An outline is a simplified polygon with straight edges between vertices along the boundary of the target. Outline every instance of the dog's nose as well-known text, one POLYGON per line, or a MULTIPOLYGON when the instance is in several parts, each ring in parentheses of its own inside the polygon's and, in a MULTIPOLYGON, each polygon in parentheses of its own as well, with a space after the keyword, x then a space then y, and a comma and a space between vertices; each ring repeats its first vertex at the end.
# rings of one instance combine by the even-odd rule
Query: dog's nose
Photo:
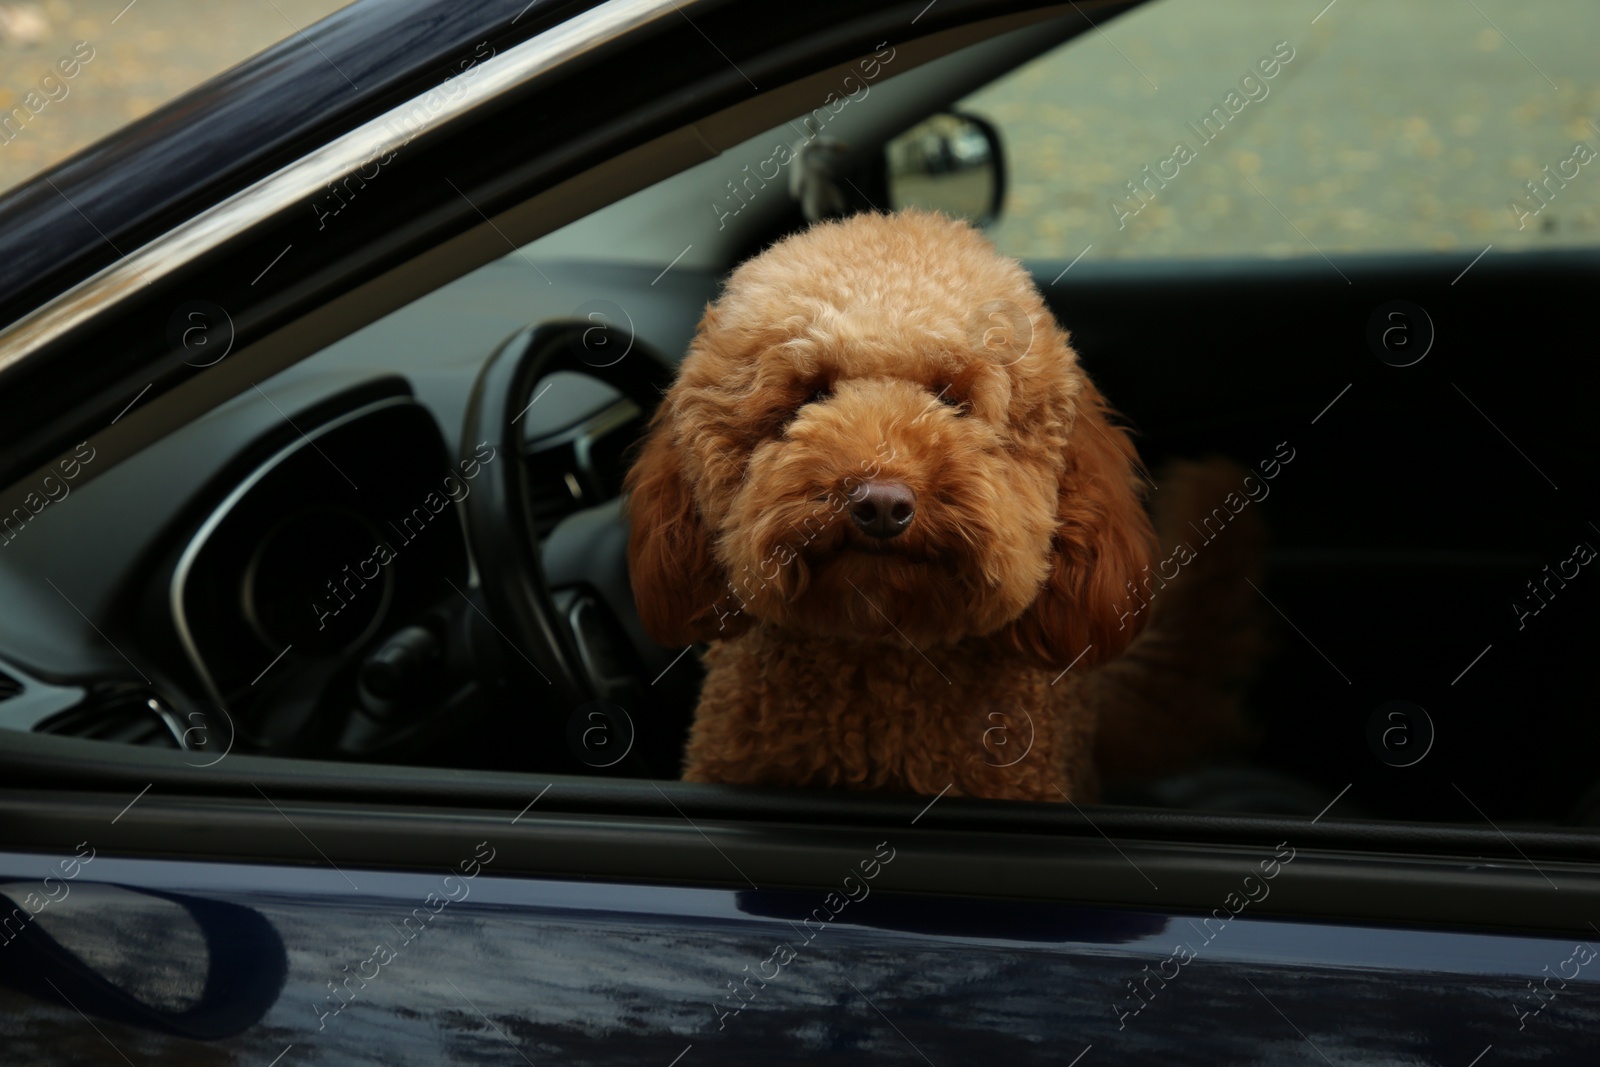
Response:
POLYGON ((849 495, 851 516, 862 531, 872 537, 886 539, 898 536, 911 524, 915 511, 915 492, 907 485, 899 480, 871 479, 856 487, 849 495))

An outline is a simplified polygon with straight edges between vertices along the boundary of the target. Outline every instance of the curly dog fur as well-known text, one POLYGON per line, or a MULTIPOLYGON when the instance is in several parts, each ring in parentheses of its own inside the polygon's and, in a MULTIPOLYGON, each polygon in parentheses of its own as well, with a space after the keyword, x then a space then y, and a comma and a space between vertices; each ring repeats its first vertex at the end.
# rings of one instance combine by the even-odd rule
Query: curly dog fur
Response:
MULTIPOLYGON (((1024 270, 970 226, 933 213, 909 211, 823 223, 782 241, 737 269, 703 318, 677 380, 657 412, 629 477, 630 578, 644 625, 663 644, 709 643, 706 679, 687 751, 686 780, 874 789, 1034 800, 1094 799, 1097 704, 1084 698, 1083 674, 1123 652, 1146 621, 1159 628, 1165 608, 1130 619, 1126 599, 1156 547, 1136 451, 1024 270), (859 519, 861 501, 895 483, 915 501, 903 533, 873 536, 859 519)), ((1125 684, 1102 686, 1126 719, 1137 722, 1139 698, 1125 684)))

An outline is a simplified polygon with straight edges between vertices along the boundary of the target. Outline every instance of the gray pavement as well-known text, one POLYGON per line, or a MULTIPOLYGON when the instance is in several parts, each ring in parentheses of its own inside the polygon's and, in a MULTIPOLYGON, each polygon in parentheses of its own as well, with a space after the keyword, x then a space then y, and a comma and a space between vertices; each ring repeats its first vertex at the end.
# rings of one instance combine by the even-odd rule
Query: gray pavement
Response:
POLYGON ((119 0, 52 0, 42 3, 16 3, 0 0, 0 119, 11 123, 0 127, 0 191, 6 190, 112 131, 344 5, 345 0, 119 0), (61 62, 77 66, 76 75, 63 76, 61 62), (6 30, 22 20, 21 39, 6 30), (74 54, 77 41, 86 45, 74 54))
POLYGON ((1003 250, 1019 256, 1072 258, 1092 244, 1085 260, 1226 255, 1292 256, 1401 249, 1463 251, 1463 265, 1492 242, 1496 254, 1523 248, 1590 245, 1600 240, 1600 162, 1570 162, 1576 141, 1600 152, 1600 74, 1593 48, 1600 35, 1600 6, 1589 0, 1336 0, 1159 0, 1076 40, 969 98, 965 106, 999 124, 1012 168, 1012 197, 995 235, 1003 250), (1294 55, 1272 78, 1240 82, 1282 40, 1294 55), (1564 167, 1571 178, 1551 180, 1548 206, 1527 193, 1523 183, 1564 167), (1164 165, 1180 142, 1195 154, 1190 162, 1164 165), (1216 106, 1226 119, 1195 131, 1216 106), (1507 203, 1518 195, 1530 211, 1520 217, 1507 203), (1124 184, 1136 180, 1146 192, 1141 201, 1124 184))

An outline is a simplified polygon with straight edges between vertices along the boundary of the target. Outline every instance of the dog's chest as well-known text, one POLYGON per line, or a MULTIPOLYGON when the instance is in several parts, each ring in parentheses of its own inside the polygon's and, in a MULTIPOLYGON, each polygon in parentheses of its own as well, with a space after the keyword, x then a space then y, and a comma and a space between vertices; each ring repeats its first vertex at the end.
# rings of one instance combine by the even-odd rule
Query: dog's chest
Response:
POLYGON ((1004 762, 1027 750, 1037 762, 1051 759, 1052 693, 1041 673, 975 649, 936 649, 927 654, 913 648, 807 638, 757 632, 713 650, 701 714, 721 718, 720 726, 743 741, 735 747, 766 763, 762 779, 789 783, 937 791, 953 781, 1005 776, 1004 762))

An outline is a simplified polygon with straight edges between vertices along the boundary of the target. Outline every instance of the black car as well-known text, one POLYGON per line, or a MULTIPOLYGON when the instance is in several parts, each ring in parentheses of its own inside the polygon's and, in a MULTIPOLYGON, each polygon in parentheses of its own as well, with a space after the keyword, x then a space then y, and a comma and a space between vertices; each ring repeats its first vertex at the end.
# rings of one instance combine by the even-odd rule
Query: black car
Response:
MULTIPOLYGON (((1437 18, 1442 49, 1503 22, 1412 5, 1275 5, 1229 25, 1199 0, 763 5, 733 2, 360 0, 0 197, 0 1062, 8 1063, 656 1063, 969 1062, 1585 1062, 1594 1047, 1600 871, 1593 578, 1596 479, 1587 285, 1598 274, 1582 109, 1600 94, 1587 65, 1480 46, 1431 81, 1388 59, 1437 18), (968 215, 1022 257, 1101 388, 1127 416, 1148 466, 1207 454, 1282 465, 1260 509, 1275 540, 1260 603, 1278 629, 1246 700, 1259 739, 1248 756, 1116 793, 1096 807, 676 782, 701 676, 698 649, 659 647, 642 630, 628 584, 621 478, 705 306, 733 265, 817 217, 912 204, 968 215), (1393 243, 1347 251, 1302 232, 1326 200, 1352 232, 1370 226, 1339 185, 1388 151, 1407 182, 1486 181, 1485 250, 1434 239, 1427 191, 1371 190, 1393 213, 1393 243), (1072 154, 1071 122, 1103 130, 1156 108, 1179 142, 1133 145, 1131 169, 1072 154), (1154 90, 1132 21, 1196 54, 1216 88, 1154 90), (1561 122, 1578 144, 1514 143, 1455 154, 1456 108, 1484 123, 1561 122), (992 102, 1048 84, 1039 71, 1082 69, 1096 77, 1030 110, 992 102), (1331 117, 1361 105, 1386 116, 1371 144, 1339 147, 1331 117), (1477 85, 1490 77, 1528 79, 1514 122, 1477 85), (1344 96, 1316 70, 1347 72, 1344 96)), ((1595 17, 1582 6, 1562 35, 1580 46, 1595 17)), ((1025 744, 993 733, 975 709, 974 745, 1025 744)))

